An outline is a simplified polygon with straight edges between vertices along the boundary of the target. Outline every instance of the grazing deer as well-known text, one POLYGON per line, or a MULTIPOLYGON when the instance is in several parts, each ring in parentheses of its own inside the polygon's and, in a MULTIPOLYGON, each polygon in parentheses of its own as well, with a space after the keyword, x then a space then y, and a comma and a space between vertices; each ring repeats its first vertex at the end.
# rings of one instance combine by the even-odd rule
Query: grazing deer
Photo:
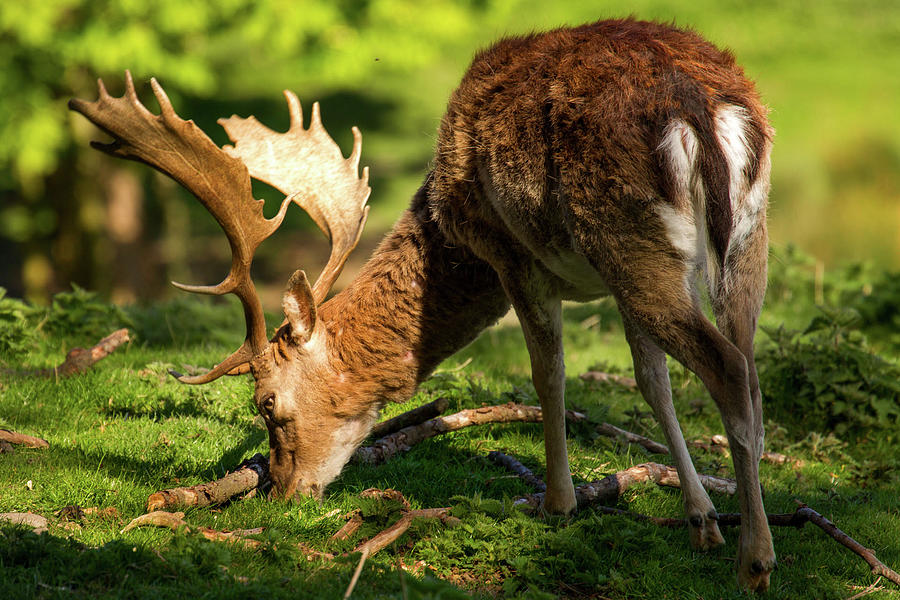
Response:
POLYGON ((252 117, 220 120, 235 146, 220 149, 191 122, 179 119, 158 82, 151 81, 162 114, 152 114, 139 101, 129 74, 124 97, 110 97, 100 80, 98 101, 71 100, 70 105, 112 136, 114 142, 94 146, 113 155, 145 162, 174 178, 194 193, 225 230, 234 256, 229 274, 218 286, 177 286, 191 292, 238 295, 243 305, 248 335, 238 350, 203 376, 177 376, 183 383, 200 384, 249 369, 256 381, 254 400, 269 429, 271 475, 277 493, 321 495, 371 429, 383 404, 406 400, 441 361, 464 346, 513 307, 522 326, 531 359, 533 381, 543 410, 547 481, 545 511, 567 514, 576 507, 565 442, 561 301, 613 296, 622 315, 639 386, 663 429, 680 476, 693 546, 704 550, 722 544, 714 506, 699 482, 673 409, 666 353, 700 376, 720 410, 733 455, 742 515, 737 574, 742 588, 765 591, 776 560, 761 497, 758 468, 764 437, 760 392, 753 355, 753 338, 766 284, 767 252, 766 212, 772 131, 757 93, 733 58, 692 32, 653 23, 617 20, 503 40, 477 55, 451 100, 441 124, 433 167, 410 205, 353 282, 326 302, 327 293, 358 240, 368 212, 367 170, 358 176, 361 136, 354 127, 354 149, 347 160, 322 127, 317 103, 307 130, 296 95, 285 92, 292 122, 286 134, 272 132, 252 117), (293 273, 283 297, 284 322, 270 340, 249 270, 255 248, 278 227, 291 201, 304 208, 333 243, 328 264, 312 287, 303 271, 293 273), (287 195, 276 217, 267 220, 251 192, 250 176, 270 184, 287 195), (696 290, 702 272, 719 329, 704 316, 696 290))

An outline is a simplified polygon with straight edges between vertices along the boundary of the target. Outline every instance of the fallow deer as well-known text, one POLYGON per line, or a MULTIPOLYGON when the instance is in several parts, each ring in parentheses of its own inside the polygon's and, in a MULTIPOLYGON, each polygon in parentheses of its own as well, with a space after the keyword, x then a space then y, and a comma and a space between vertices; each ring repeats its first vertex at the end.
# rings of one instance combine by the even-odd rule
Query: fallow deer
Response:
POLYGON ((561 301, 613 296, 621 312, 640 390, 654 410, 678 467, 693 546, 705 550, 722 544, 715 507, 700 484, 673 409, 666 354, 674 357, 701 378, 719 408, 732 451, 742 516, 737 575, 742 588, 765 590, 776 562, 761 495, 758 468, 764 437, 760 392, 753 355, 753 339, 766 285, 767 253, 766 213, 772 132, 758 94, 730 53, 721 51, 691 31, 636 20, 615 20, 506 39, 477 54, 450 102, 441 124, 433 167, 408 208, 349 287, 325 301, 330 288, 358 240, 368 212, 367 169, 359 177, 361 135, 354 127, 354 150, 346 160, 321 125, 318 104, 313 105, 311 126, 305 130, 297 96, 285 91, 292 123, 286 133, 275 133, 251 117, 220 120, 235 146, 220 149, 192 122, 179 119, 158 82, 151 80, 162 114, 154 115, 139 102, 129 73, 124 97, 110 97, 100 80, 98 101, 71 100, 70 105, 112 136, 113 143, 93 145, 109 154, 150 164, 191 190, 223 227, 234 253, 229 275, 217 286, 178 288, 208 294, 236 293, 243 305, 248 333, 240 349, 204 375, 177 377, 194 385, 249 368, 255 380, 255 402, 269 431, 271 476, 278 494, 322 494, 366 436, 385 403, 406 400, 441 361, 468 343, 513 307, 523 329, 531 360, 533 381, 543 410, 547 481, 545 511, 566 514, 576 507, 565 442, 561 301), (284 323, 269 340, 249 268, 256 247, 278 227, 291 201, 305 208, 332 243, 331 259, 312 287, 302 270, 294 273, 283 297, 284 323), (267 220, 251 192, 250 177, 272 184, 286 196, 276 217, 267 220), (718 327, 705 317, 696 289, 704 280, 718 327))

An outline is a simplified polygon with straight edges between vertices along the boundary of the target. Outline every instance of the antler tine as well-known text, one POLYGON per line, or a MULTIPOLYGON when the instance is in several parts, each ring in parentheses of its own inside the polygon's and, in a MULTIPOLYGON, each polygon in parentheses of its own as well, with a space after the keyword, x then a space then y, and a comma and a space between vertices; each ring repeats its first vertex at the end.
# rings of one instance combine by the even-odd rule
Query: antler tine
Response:
POLYGON ((263 352, 268 344, 262 307, 250 276, 250 267, 254 253, 259 244, 279 227, 292 198, 286 197, 274 219, 266 219, 262 210, 263 202, 253 199, 248 168, 238 159, 223 152, 191 120, 185 121, 177 115, 165 91, 154 77, 150 83, 160 107, 160 115, 153 114, 139 101, 131 73, 126 70, 124 95, 120 97, 110 96, 102 80, 98 80, 98 99, 93 102, 71 99, 68 106, 83 115, 113 138, 113 142, 106 144, 92 142, 93 146, 111 155, 146 163, 173 178, 194 194, 224 230, 232 251, 232 263, 228 274, 219 284, 211 286, 191 286, 172 282, 175 286, 187 291, 208 294, 234 293, 242 301, 247 329, 246 337, 239 349, 206 374, 194 377, 177 376, 184 383, 205 383, 213 380, 263 352))
POLYGON ((243 160, 253 177, 269 184, 289 195, 307 212, 332 244, 330 259, 312 288, 314 302, 321 303, 337 278, 349 254, 357 244, 368 214, 367 200, 370 192, 367 167, 359 177, 362 138, 358 129, 353 127, 354 145, 350 155, 346 160, 337 145, 324 128, 318 102, 312 105, 309 129, 304 129, 301 105, 295 94, 284 91, 292 124, 286 133, 277 133, 261 124, 255 117, 220 119, 219 123, 223 126, 235 145, 222 148, 228 153, 243 160))
POLYGON ((288 104, 290 120, 289 131, 303 130, 303 117, 301 104, 297 96, 293 92, 286 90, 283 92, 288 104))

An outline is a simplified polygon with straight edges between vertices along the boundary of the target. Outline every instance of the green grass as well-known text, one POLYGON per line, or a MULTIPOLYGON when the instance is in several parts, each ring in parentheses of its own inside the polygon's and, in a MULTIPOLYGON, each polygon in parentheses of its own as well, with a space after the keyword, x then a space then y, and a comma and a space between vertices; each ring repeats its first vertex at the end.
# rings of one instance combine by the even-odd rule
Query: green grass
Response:
MULTIPOLYGON (((726 548, 707 554, 691 551, 685 533, 586 511, 570 519, 533 519, 512 508, 511 499, 529 490, 486 459, 487 452, 497 449, 514 455, 540 474, 544 463, 540 425, 506 424, 468 429, 430 440, 382 466, 349 465, 320 503, 305 498, 293 505, 256 498, 221 507, 187 510, 187 523, 221 529, 264 527, 262 548, 247 550, 164 529, 140 528, 120 535, 123 524, 144 512, 147 496, 156 490, 215 479, 255 452, 267 452, 266 432, 257 424, 251 403, 252 381, 231 377, 199 388, 180 385, 164 373, 168 366, 212 364, 241 340, 241 320, 230 304, 185 301, 148 308, 132 308, 119 315, 136 329, 138 341, 117 352, 82 376, 61 380, 5 375, 0 388, 0 426, 49 439, 50 450, 21 449, 0 456, 0 512, 33 511, 54 522, 49 534, 39 536, 19 527, 0 526, 0 598, 184 598, 336 598, 345 591, 359 557, 352 556, 329 563, 306 560, 295 548, 299 541, 321 550, 343 552, 390 522, 390 507, 377 509, 370 525, 348 542, 333 544, 327 540, 344 522, 329 513, 367 507, 358 494, 369 487, 399 489, 417 507, 452 506, 461 523, 452 529, 432 523, 417 524, 390 548, 368 559, 353 597, 451 598, 468 594, 491 597, 738 598, 733 562, 738 532, 725 530, 726 548), (55 510, 70 505, 118 509, 120 519, 89 516, 69 532, 56 526, 55 510), (207 342, 200 322, 216 322, 216 337, 207 342), (411 574, 400 571, 400 564, 419 567, 411 574)), ((843 441, 825 431, 805 432, 800 418, 768 423, 768 448, 804 459, 802 468, 762 464, 761 475, 769 512, 791 512, 798 500, 808 503, 895 568, 900 566, 900 486, 897 429, 873 430, 843 441)), ((662 436, 640 395, 614 385, 582 382, 576 375, 593 365, 628 374, 630 361, 613 304, 605 302, 566 306, 567 403, 591 416, 661 440, 662 436)), ((443 365, 407 406, 388 406, 387 417, 439 395, 451 399, 451 410, 510 401, 536 403, 521 333, 514 323, 503 322, 443 365)), ((866 564, 811 526, 773 530, 780 565, 769 598, 845 598, 875 581, 866 564)), ((589 426, 572 426, 568 444, 575 481, 588 481, 647 460, 669 462, 667 458, 593 434, 589 426)), ((717 410, 695 378, 673 363, 674 400, 688 439, 723 432, 717 410)), ((772 286, 773 294, 790 295, 791 301, 773 301, 763 322, 798 327, 814 309, 804 298, 811 293, 803 262, 788 257, 775 275, 792 277, 772 286)), ((41 329, 23 351, 4 355, 7 365, 39 367, 59 363, 66 348, 89 341, 91 332, 45 335, 41 329)), ((655 516, 681 516, 680 492, 648 485, 628 490, 617 506, 655 516)), ((733 473, 729 459, 697 451, 694 458, 699 472, 728 476, 733 473)), ((720 512, 738 512, 736 498, 712 496, 720 512)), ((897 598, 900 592, 888 586, 868 598, 897 598)), ((99 310, 88 294, 79 302, 99 310)), ((824 293, 837 293, 830 279, 824 293)))

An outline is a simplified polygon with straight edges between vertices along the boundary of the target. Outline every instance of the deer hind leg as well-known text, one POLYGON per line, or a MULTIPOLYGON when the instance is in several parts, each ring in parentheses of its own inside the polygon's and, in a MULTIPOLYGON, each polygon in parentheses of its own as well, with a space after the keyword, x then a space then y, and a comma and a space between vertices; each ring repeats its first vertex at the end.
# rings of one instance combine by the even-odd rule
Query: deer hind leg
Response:
POLYGON ((565 377, 562 337, 561 302, 557 299, 544 299, 539 290, 532 289, 539 281, 533 273, 531 277, 524 276, 520 270, 517 275, 501 276, 501 280, 520 322, 530 356, 533 382, 542 408, 546 466, 546 488, 543 511, 553 514, 568 514, 576 508, 575 494, 567 456, 564 395, 565 377))
POLYGON ((630 345, 638 387, 646 401, 650 404, 666 438, 672 456, 675 462, 681 484, 685 514, 688 520, 691 544, 697 550, 707 550, 723 545, 724 541, 718 527, 718 514, 706 491, 702 486, 690 456, 679 424, 675 414, 665 353, 636 325, 627 316, 624 320, 626 337, 630 345))
POLYGON ((719 329, 741 352, 747 364, 749 410, 740 405, 728 404, 720 406, 728 435, 739 483, 746 482, 746 493, 741 496, 741 512, 748 517, 742 519, 738 558, 738 574, 743 586, 752 588, 767 584, 770 570, 775 566, 775 556, 766 517, 762 507, 761 494, 758 476, 758 467, 764 444, 764 431, 761 396, 753 349, 753 340, 765 290, 766 277, 767 239, 764 222, 746 238, 738 249, 731 252, 726 267, 726 277, 718 293, 713 299, 713 308, 719 329), (727 426, 729 420, 740 421, 741 427, 732 431, 727 426), (738 469, 741 464, 747 472, 743 477, 738 469), (744 420, 749 420, 749 426, 744 426, 744 420))
POLYGON ((764 592, 769 586, 769 576, 775 565, 775 557, 762 500, 758 471, 758 431, 755 424, 757 417, 751 397, 748 363, 744 353, 713 326, 702 312, 688 287, 677 281, 666 281, 665 273, 657 272, 658 277, 635 289, 630 289, 627 294, 617 294, 620 306, 626 315, 661 348, 699 376, 706 386, 719 409, 731 448, 742 515, 741 540, 738 551, 738 577, 740 585, 746 589, 764 592))
POLYGON ((764 432, 761 395, 757 371, 755 363, 753 342, 766 288, 768 243, 765 219, 761 218, 754 229, 732 246, 726 265, 726 277, 716 294, 712 295, 713 310, 719 330, 744 353, 747 364, 755 436, 757 461, 762 455, 764 443, 764 432))

